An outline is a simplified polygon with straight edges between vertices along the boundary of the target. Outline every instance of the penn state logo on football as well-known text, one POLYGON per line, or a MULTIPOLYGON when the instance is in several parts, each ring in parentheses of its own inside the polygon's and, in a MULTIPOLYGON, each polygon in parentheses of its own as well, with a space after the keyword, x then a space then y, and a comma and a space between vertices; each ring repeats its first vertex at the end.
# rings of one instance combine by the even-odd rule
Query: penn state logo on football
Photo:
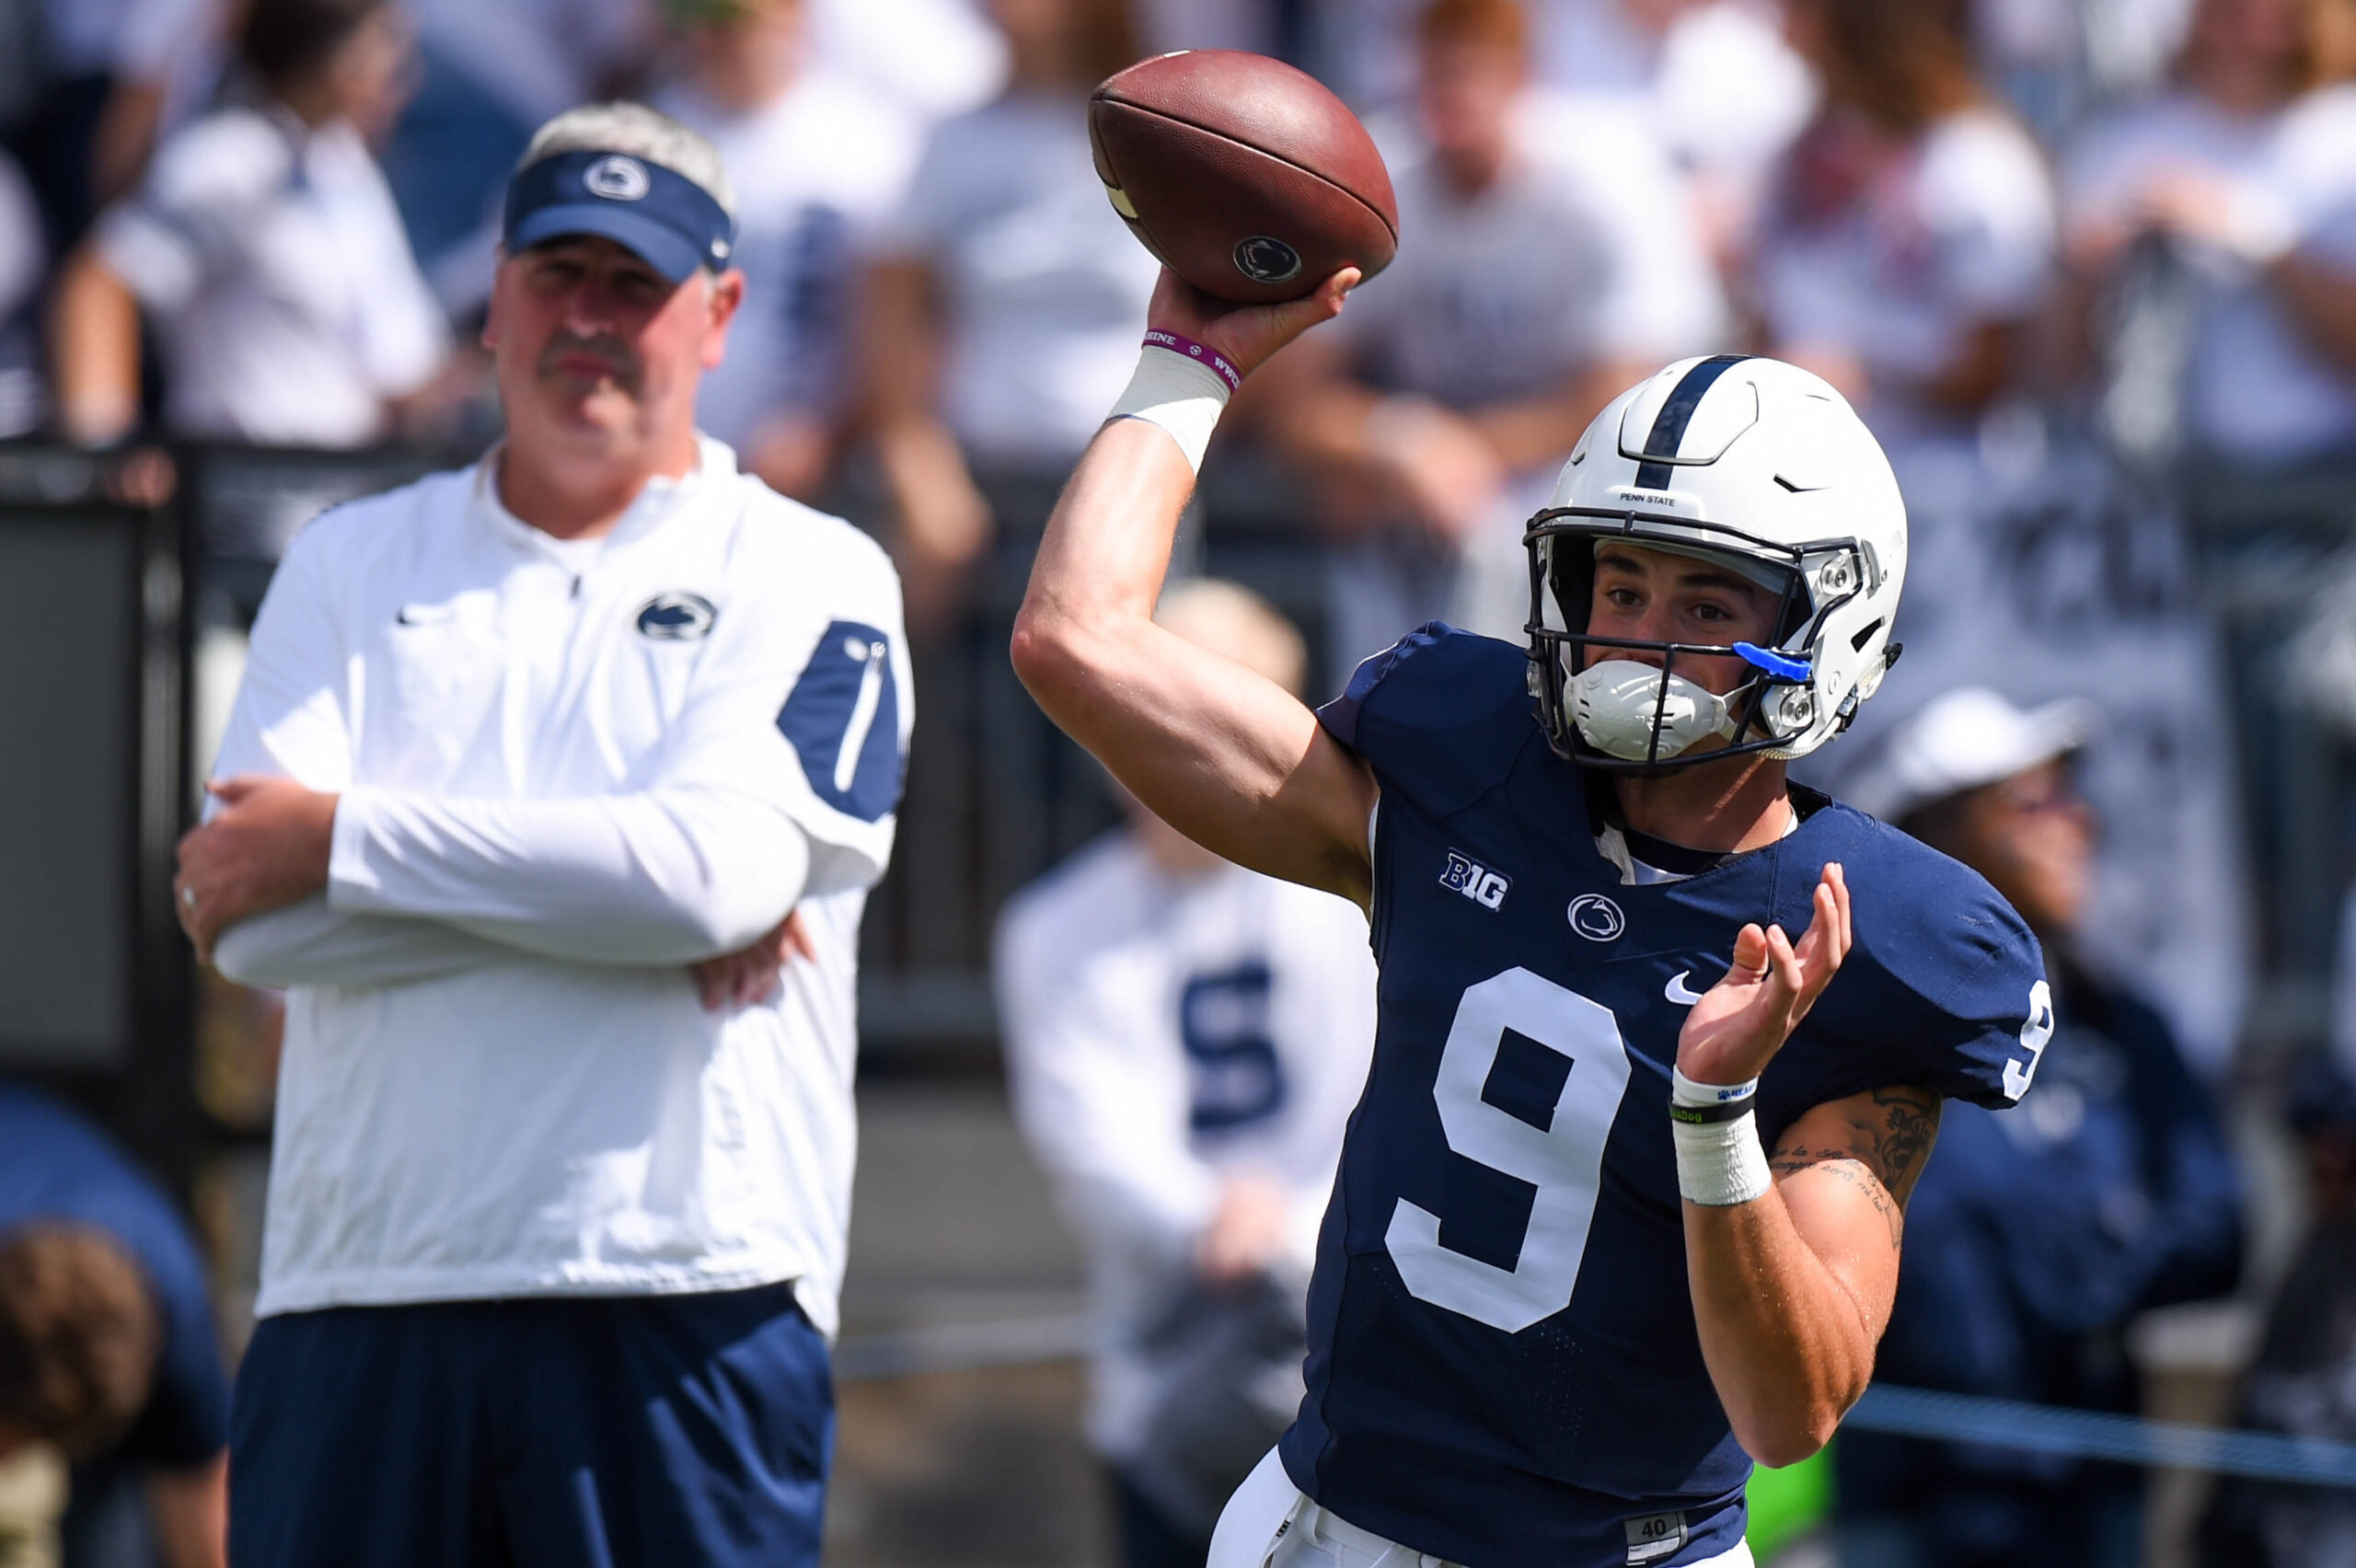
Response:
POLYGON ((583 185, 593 194, 608 200, 634 202, 644 198, 650 191, 651 180, 645 167, 636 159, 621 155, 611 155, 589 166, 583 175, 583 185))
POLYGON ((1254 282, 1270 284, 1282 283, 1299 275, 1303 264, 1299 254, 1288 244, 1269 236, 1253 236, 1241 240, 1234 248, 1233 260, 1239 271, 1254 282))
POLYGON ((1576 932, 1587 940, 1600 942, 1615 940, 1625 930, 1625 918, 1620 907, 1607 896, 1598 894, 1585 894, 1573 900, 1567 909, 1568 921, 1576 932))
POLYGON ((640 633, 653 640, 693 640, 708 636, 717 617, 713 603, 699 595, 680 592, 660 594, 642 606, 635 621, 640 633))

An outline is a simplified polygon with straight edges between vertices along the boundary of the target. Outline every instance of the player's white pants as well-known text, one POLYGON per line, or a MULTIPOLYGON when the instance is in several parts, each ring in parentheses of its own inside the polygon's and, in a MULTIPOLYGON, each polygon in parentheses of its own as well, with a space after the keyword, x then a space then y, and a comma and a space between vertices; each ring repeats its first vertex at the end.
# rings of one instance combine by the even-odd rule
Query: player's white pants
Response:
MULTIPOLYGON (((1308 1499, 1290 1482, 1273 1448, 1233 1494, 1218 1520, 1207 1559, 1207 1568, 1456 1568, 1441 1560, 1424 1554, 1347 1523, 1308 1499)), ((1753 1559, 1745 1542, 1729 1551, 1692 1565, 1689 1568, 1752 1568, 1753 1559)))

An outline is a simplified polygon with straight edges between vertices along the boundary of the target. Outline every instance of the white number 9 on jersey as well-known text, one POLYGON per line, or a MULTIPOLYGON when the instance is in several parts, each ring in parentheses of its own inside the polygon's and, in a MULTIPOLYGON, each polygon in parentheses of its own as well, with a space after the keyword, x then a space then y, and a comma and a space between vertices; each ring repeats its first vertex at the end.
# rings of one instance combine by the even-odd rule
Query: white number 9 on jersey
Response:
POLYGON ((2026 1066, 2016 1059, 2007 1060, 2004 1069, 2004 1085, 2006 1095, 2015 1102, 2027 1093, 2043 1052, 2055 1034, 2056 1021, 2049 983, 2041 978, 2030 989, 2028 1017, 2018 1033, 2019 1043, 2029 1053, 2026 1066))
POLYGON ((1514 968, 1469 988, 1461 998, 1441 1056, 1434 1093, 1450 1151, 1536 1187, 1528 1226, 1513 1267, 1506 1269, 1448 1248, 1440 1240, 1441 1217, 1402 1197, 1389 1223, 1385 1244, 1407 1288, 1419 1298, 1512 1333, 1567 1309, 1576 1286, 1598 1196, 1605 1145, 1628 1084, 1632 1066, 1615 1020, 1608 1009, 1522 968, 1514 968), (1510 1032, 1571 1060, 1547 1124, 1542 1128, 1484 1099, 1484 1092, 1510 1032))

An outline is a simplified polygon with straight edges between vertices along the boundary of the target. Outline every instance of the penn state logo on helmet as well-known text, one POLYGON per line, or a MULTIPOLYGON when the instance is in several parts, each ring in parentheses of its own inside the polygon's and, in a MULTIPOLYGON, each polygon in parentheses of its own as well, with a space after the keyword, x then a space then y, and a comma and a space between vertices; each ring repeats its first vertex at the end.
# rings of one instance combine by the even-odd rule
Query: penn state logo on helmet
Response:
POLYGON ((1286 242, 1269 236, 1253 236, 1239 241, 1233 251, 1233 260, 1239 271, 1256 282, 1273 284, 1285 282, 1299 275, 1304 266, 1299 254, 1286 242))
POLYGON ((716 608, 710 601, 699 595, 682 592, 670 592, 656 595, 641 608, 635 622, 640 632, 650 640, 659 641, 682 641, 700 639, 710 634, 716 618, 716 608))
POLYGON ((644 166, 635 158, 617 154, 601 158, 588 167, 582 176, 584 187, 593 194, 606 200, 631 202, 641 200, 651 191, 651 179, 644 166))

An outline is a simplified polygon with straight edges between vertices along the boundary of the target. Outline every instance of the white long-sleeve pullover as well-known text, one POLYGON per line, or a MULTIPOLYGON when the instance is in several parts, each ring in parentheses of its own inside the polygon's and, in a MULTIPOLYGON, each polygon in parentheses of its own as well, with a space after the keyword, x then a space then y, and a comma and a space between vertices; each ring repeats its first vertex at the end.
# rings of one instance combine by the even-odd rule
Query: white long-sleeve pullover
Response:
POLYGON ((229 929, 217 960, 232 978, 290 988, 259 1310, 570 1292, 646 1293, 723 1289, 791 1279, 813 1320, 832 1332, 851 1174, 856 933, 864 896, 887 860, 912 710, 896 576, 868 538, 738 474, 727 447, 705 441, 695 474, 653 484, 606 540, 561 546, 505 513, 491 460, 329 513, 297 537, 272 584, 214 775, 278 774, 340 795, 326 894, 229 929), (744 946, 801 901, 821 953, 759 1004, 714 1015, 700 1008, 686 965, 744 946))

